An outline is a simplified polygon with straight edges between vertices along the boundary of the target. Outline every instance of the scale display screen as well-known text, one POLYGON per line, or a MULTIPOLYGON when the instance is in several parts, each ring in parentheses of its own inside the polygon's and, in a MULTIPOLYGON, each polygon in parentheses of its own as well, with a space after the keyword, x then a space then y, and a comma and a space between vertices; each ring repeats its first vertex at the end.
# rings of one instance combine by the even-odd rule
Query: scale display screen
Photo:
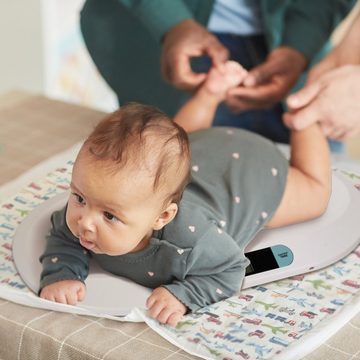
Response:
POLYGON ((270 247, 269 247, 245 253, 245 256, 249 259, 250 263, 246 269, 246 276, 263 272, 275 269, 282 267, 287 266, 292 263, 293 259, 293 255, 290 249, 283 245, 275 245, 270 247))

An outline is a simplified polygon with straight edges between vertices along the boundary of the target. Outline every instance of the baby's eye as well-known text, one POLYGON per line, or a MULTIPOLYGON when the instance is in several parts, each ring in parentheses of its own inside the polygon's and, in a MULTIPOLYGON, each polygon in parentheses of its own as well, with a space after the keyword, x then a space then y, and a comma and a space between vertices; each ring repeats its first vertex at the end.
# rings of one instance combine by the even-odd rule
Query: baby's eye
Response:
POLYGON ((106 211, 104 213, 105 218, 110 221, 114 221, 112 222, 118 221, 118 218, 112 214, 106 211))
POLYGON ((76 198, 76 202, 79 204, 84 204, 84 198, 78 194, 74 193, 71 194, 76 198))

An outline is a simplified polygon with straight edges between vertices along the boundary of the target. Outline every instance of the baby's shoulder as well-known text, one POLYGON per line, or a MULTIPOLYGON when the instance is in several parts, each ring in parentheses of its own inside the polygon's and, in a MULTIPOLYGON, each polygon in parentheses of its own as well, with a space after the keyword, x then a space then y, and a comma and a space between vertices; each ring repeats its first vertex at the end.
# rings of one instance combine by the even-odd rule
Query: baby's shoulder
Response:
POLYGON ((183 199, 180 204, 178 212, 174 220, 164 228, 164 236, 170 241, 182 246, 190 247, 193 246, 201 240, 208 233, 210 228, 214 226, 214 222, 208 215, 203 208, 183 199))
POLYGON ((228 241, 233 242, 232 238, 226 233, 221 222, 218 221, 214 215, 205 208, 184 199, 179 207, 179 211, 175 219, 164 228, 163 235, 166 240, 177 246, 187 248, 210 247, 220 242, 226 243, 228 241))

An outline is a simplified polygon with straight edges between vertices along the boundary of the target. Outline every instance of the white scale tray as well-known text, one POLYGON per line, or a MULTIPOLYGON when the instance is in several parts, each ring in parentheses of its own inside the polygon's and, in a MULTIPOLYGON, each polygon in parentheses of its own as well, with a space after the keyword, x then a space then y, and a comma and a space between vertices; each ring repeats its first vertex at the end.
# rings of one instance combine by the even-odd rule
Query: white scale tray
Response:
MULTIPOLYGON (((356 247, 360 240, 360 194, 348 180, 340 174, 333 172, 333 189, 327 212, 320 218, 303 223, 276 229, 261 231, 245 250, 247 252, 279 244, 287 246, 293 252, 293 260, 290 265, 256 274, 246 276, 242 288, 246 288, 319 269, 329 265, 339 260, 348 254, 356 247)), ((36 293, 38 292, 40 275, 42 268, 38 260, 45 247, 45 237, 50 228, 50 217, 52 212, 63 207, 67 201, 68 193, 63 193, 41 204, 30 213, 19 226, 15 234, 13 242, 13 255, 15 264, 20 275, 27 286, 36 293)), ((145 302, 151 290, 126 279, 107 273, 92 262, 90 266, 90 272, 86 282, 87 292, 85 300, 78 305, 95 313, 119 316, 127 315, 134 307, 145 308, 145 302)))

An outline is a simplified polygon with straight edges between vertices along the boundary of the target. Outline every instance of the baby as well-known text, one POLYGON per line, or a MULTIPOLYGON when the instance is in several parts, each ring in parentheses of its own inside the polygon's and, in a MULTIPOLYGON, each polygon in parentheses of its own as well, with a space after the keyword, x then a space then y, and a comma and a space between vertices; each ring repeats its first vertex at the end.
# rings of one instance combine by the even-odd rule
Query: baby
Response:
POLYGON ((281 226, 314 218, 321 215, 326 209, 330 193, 331 177, 328 145, 318 125, 313 125, 304 130, 292 132, 290 164, 272 143, 261 137, 243 130, 227 128, 210 128, 214 112, 230 88, 241 82, 245 72, 240 66, 230 63, 221 68, 211 69, 207 80, 171 121, 161 111, 149 106, 132 103, 125 105, 99 123, 84 143, 74 164, 70 188, 71 192, 66 208, 52 214, 52 228, 48 236, 46 249, 40 259, 43 265, 40 288, 41 298, 74 305, 85 297, 85 280, 88 274, 89 257, 93 257, 102 268, 114 274, 126 277, 153 290, 146 303, 150 316, 165 324, 175 326, 184 314, 231 296, 240 289, 249 262, 244 255, 244 248, 262 228, 281 226))

